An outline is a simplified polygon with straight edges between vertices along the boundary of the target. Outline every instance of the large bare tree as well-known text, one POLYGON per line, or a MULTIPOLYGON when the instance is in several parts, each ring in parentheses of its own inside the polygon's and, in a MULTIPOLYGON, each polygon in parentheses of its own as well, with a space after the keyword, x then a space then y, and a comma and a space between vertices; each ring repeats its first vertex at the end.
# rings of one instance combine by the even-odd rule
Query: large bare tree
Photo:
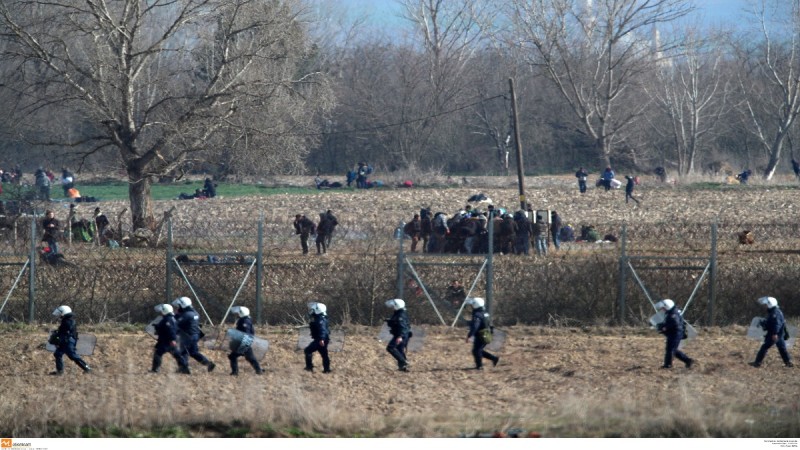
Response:
POLYGON ((625 129, 633 125, 645 107, 637 93, 641 81, 652 70, 660 52, 673 48, 677 42, 661 42, 657 50, 653 40, 653 30, 660 25, 671 23, 685 16, 693 10, 687 0, 509 0, 509 26, 502 35, 504 42, 518 50, 518 54, 530 64, 541 68, 544 74, 553 82, 579 122, 584 133, 592 141, 599 159, 609 166, 615 144, 620 144, 625 129))
POLYGON ((695 29, 686 33, 687 38, 684 46, 680 52, 660 60, 656 65, 656 76, 651 84, 644 83, 644 87, 661 112, 652 123, 654 129, 670 141, 675 152, 669 155, 677 160, 678 172, 682 174, 694 173, 698 156, 708 135, 713 131, 720 118, 729 106, 727 99, 730 92, 729 79, 722 69, 724 65, 724 55, 717 40, 704 37, 695 29))
POLYGON ((14 68, 15 77, 4 80, 5 87, 19 95, 19 114, 38 137, 39 142, 73 149, 80 159, 111 152, 128 176, 133 228, 153 227, 154 219, 150 190, 152 177, 171 172, 192 161, 216 160, 263 171, 301 171, 309 134, 314 130, 314 112, 327 105, 329 91, 325 79, 309 61, 308 42, 300 5, 293 0, 7 0, 0 3, 0 29, 3 63, 14 68), (55 111, 82 131, 70 140, 59 134, 48 134, 50 127, 39 119, 55 111))
POLYGON ((756 33, 745 33, 734 46, 740 62, 739 82, 743 99, 743 110, 748 128, 760 144, 767 158, 767 163, 761 176, 768 180, 772 178, 781 160, 782 151, 800 110, 800 0, 781 1, 761 0, 754 3, 753 16, 758 27, 756 33))

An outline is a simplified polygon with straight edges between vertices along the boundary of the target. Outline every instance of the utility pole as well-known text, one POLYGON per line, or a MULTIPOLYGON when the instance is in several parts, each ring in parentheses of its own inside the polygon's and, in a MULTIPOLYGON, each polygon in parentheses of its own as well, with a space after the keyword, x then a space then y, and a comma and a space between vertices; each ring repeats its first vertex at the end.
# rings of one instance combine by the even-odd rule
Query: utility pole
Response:
POLYGON ((512 112, 514 127, 515 144, 517 165, 520 207, 522 211, 527 211, 526 207, 525 186, 522 153, 517 109, 516 98, 514 87, 514 82, 513 78, 509 78, 510 92, 512 104, 512 112))

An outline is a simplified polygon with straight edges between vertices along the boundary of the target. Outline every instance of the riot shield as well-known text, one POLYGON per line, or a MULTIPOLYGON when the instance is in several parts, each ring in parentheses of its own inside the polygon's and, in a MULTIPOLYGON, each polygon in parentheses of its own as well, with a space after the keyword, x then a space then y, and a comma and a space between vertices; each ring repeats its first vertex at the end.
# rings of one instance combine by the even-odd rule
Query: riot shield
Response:
MULTIPOLYGON (((97 339, 95 335, 86 333, 79 333, 75 348, 76 352, 79 356, 92 356, 95 347, 97 339)), ((54 344, 46 343, 45 349, 50 352, 55 352, 57 348, 54 344)))
MULTIPOLYGON (((418 352, 422 350, 424 344, 426 333, 424 328, 411 325, 411 337, 406 347, 408 351, 418 352)), ((384 323, 380 330, 377 338, 379 342, 388 343, 393 337, 390 331, 388 324, 384 323)))
MULTIPOLYGON (((684 343, 694 340, 698 335, 697 330, 689 323, 684 320, 684 324, 686 328, 686 333, 687 337, 681 341, 678 348, 682 350, 684 343)), ((653 329, 659 325, 664 322, 665 317, 663 313, 659 311, 648 319, 653 329)))
MULTIPOLYGON (((329 331, 330 339, 328 347, 329 352, 341 352, 343 349, 345 341, 345 334, 343 330, 337 329, 329 331)), ((312 341, 310 334, 306 326, 300 329, 296 351, 300 351, 306 348, 312 341)))
POLYGON ((762 341, 767 331, 760 325, 767 319, 763 317, 754 317, 751 321, 750 325, 748 328, 746 336, 749 339, 760 341, 762 341))
POLYGON ((155 328, 158 323, 162 320, 162 316, 159 316, 154 319, 149 323, 145 327, 145 332, 149 335, 155 339, 157 339, 156 329, 155 328))
POLYGON ((492 352, 497 352, 501 351, 508 336, 507 332, 503 330, 493 326, 492 331, 492 339, 490 343, 486 345, 486 350, 492 352))
POLYGON ((663 323, 664 319, 665 318, 663 313, 659 311, 655 314, 649 318, 649 322, 653 328, 656 328, 659 324, 663 323))
MULTIPOLYGON (((748 328, 746 338, 762 342, 766 334, 766 330, 760 325, 767 319, 763 317, 754 317, 751 321, 750 325, 748 328)), ((786 329, 789 335, 789 339, 785 340, 786 346, 788 348, 792 348, 798 336, 798 328, 786 322, 786 329)))
POLYGON ((268 340, 254 336, 248 334, 229 327, 223 335, 216 330, 211 331, 203 338, 203 347, 212 350, 235 352, 243 355, 250 347, 253 351, 254 356, 257 361, 263 360, 269 348, 269 344, 268 340))

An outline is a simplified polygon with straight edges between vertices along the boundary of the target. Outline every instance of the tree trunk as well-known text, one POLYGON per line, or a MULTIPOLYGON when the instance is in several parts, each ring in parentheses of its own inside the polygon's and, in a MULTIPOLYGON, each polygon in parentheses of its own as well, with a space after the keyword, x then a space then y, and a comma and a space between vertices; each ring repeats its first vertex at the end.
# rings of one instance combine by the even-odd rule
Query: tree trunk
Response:
POLYGON ((129 169, 128 173, 129 181, 129 198, 131 207, 133 231, 140 228, 145 228, 153 230, 155 226, 155 219, 153 213, 153 205, 151 195, 151 182, 149 177, 143 176, 140 172, 129 169))

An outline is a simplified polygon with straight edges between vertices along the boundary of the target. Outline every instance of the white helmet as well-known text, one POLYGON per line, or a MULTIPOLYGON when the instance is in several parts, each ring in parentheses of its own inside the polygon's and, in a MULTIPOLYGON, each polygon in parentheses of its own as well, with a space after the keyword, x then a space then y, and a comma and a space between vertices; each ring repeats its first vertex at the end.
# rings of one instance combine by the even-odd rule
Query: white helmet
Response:
POLYGON ((758 299, 758 303, 765 306, 770 309, 778 306, 778 300, 773 297, 762 297, 758 299))
POLYGON ((400 299, 393 299, 385 301, 385 304, 387 307, 392 308, 395 310, 400 310, 405 308, 405 304, 404 300, 400 299))
POLYGON ((172 302, 172 306, 178 307, 181 308, 186 308, 192 305, 192 302, 190 298, 186 297, 181 297, 176 299, 172 302))
POLYGON ((242 306, 236 306, 231 309, 232 314, 236 314, 241 318, 248 317, 250 313, 249 308, 242 306))
POLYGON ((483 298, 477 297, 471 297, 466 299, 466 304, 471 306, 476 309, 479 308, 483 308, 485 304, 485 300, 483 298))
POLYGON ((657 310, 661 310, 662 309, 666 310, 670 310, 675 306, 674 302, 670 299, 665 299, 660 301, 655 305, 657 310))
POLYGON ((52 312, 53 316, 59 317, 72 313, 72 311, 70 307, 65 305, 63 305, 58 307, 52 312))
POLYGON ((325 315, 326 313, 326 305, 322 303, 316 302, 312 302, 308 304, 310 314, 311 313, 321 315, 325 315))
POLYGON ((169 304, 162 304, 155 306, 154 310, 163 316, 164 316, 175 313, 174 312, 173 307, 169 304))

